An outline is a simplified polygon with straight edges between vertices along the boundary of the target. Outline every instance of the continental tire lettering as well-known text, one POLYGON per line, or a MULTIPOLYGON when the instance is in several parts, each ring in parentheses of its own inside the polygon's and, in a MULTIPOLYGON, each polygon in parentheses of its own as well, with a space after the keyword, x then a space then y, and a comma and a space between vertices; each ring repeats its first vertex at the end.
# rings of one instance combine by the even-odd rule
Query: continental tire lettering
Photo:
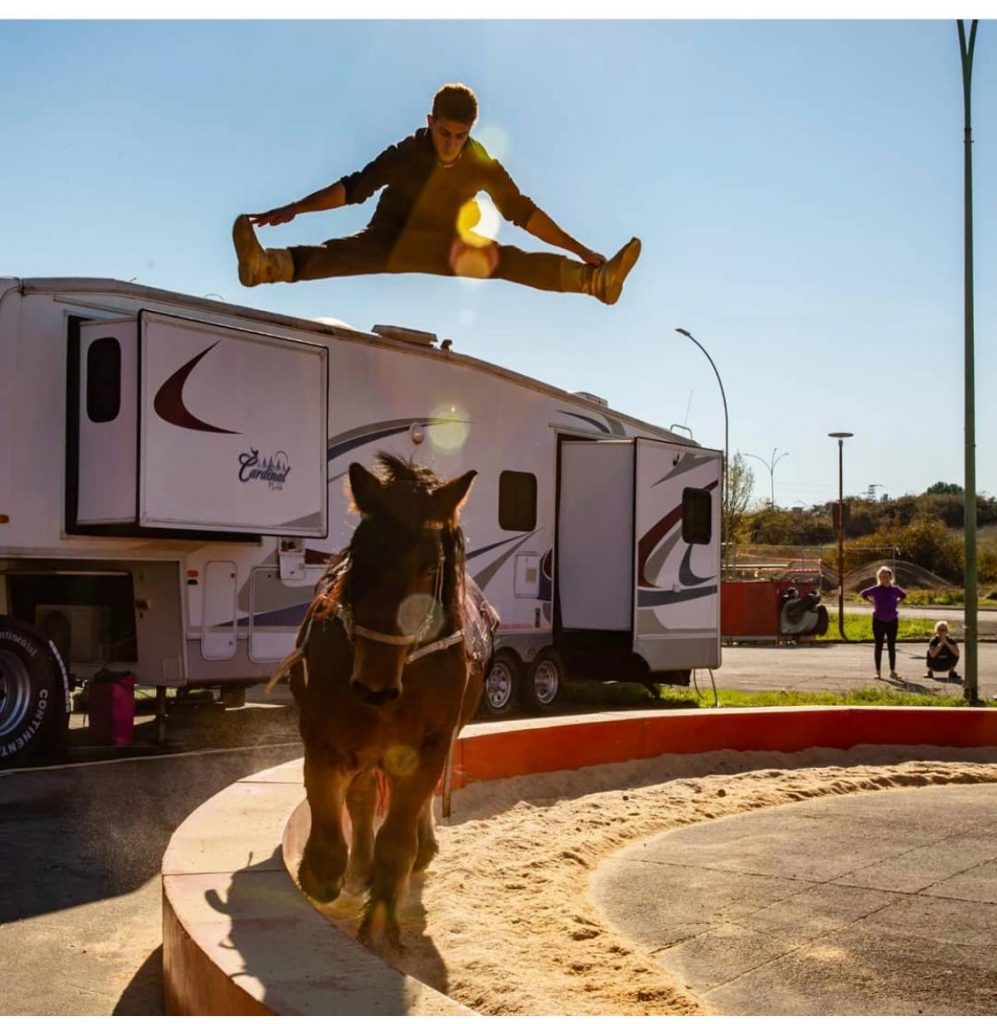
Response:
POLYGON ((0 632, 0 640, 6 639, 12 641, 21 647, 32 657, 37 656, 39 648, 32 643, 30 639, 18 632, 8 630, 4 630, 0 632))
POLYGON ((58 649, 52 640, 48 638, 48 644, 60 670, 67 713, 71 713, 72 705, 68 682, 68 675, 65 664, 58 649))

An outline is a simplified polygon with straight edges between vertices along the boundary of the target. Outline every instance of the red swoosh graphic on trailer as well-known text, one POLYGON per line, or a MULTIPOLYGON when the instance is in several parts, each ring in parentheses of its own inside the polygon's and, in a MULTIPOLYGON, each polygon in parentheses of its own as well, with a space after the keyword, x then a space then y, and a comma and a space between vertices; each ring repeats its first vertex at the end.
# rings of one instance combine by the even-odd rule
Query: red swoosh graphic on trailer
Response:
POLYGON ((154 411, 165 421, 186 429, 225 434, 238 434, 239 432, 211 425, 198 418, 185 407, 183 400, 183 389, 187 379, 197 365, 218 343, 216 342, 182 366, 164 382, 157 392, 154 401, 154 411))
MULTIPOLYGON (((639 586, 648 588, 654 586, 645 577, 646 562, 659 542, 682 517, 683 507, 680 505, 670 511, 644 534, 638 545, 638 580, 639 586)), ((720 481, 713 481, 706 486, 704 490, 714 490, 718 485, 720 481)))

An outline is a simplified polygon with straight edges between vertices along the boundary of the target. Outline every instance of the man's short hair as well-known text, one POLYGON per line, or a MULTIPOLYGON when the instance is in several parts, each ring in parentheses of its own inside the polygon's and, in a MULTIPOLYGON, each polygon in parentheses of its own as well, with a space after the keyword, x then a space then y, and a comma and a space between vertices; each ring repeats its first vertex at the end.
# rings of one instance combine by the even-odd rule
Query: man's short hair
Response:
POLYGON ((436 93, 434 97, 432 112, 433 117, 467 124, 471 124, 477 119, 478 107, 476 96, 469 87, 461 83, 449 83, 442 86, 436 93))

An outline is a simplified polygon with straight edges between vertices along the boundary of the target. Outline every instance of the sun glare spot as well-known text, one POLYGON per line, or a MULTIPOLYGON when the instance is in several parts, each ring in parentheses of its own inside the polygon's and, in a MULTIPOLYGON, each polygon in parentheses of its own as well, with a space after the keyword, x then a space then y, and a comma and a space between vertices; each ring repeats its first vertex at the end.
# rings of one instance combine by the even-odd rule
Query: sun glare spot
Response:
POLYGON ((402 633, 406 635, 419 634, 422 641, 435 639, 443 624, 443 609, 430 593, 417 593, 407 597, 400 603, 397 614, 397 624, 402 633))
POLYGON ((411 775, 419 766, 419 756, 417 751, 410 746, 399 744, 388 747, 384 755, 384 767, 390 775, 405 777, 411 775))
POLYGON ((475 132, 475 138, 487 151, 490 156, 500 161, 506 158, 509 147, 509 138, 507 132, 497 125, 486 125, 475 132))
POLYGON ((467 421, 467 414, 463 409, 455 405, 444 405, 436 408, 432 414, 433 419, 442 420, 429 426, 427 431, 430 443, 435 448, 445 453, 453 453, 462 448, 466 441, 469 431, 470 425, 467 421))

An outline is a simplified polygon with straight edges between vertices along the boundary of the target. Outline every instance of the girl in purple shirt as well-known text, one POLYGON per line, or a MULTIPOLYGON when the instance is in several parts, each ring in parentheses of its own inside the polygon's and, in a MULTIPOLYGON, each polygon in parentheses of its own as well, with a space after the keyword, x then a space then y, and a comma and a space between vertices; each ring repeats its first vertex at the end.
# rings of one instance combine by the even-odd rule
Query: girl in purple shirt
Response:
POLYGON ((906 597, 906 591, 893 584, 893 571, 887 566, 882 566, 877 573, 878 585, 861 590, 861 597, 874 603, 872 623, 875 644, 874 649, 874 656, 877 680, 881 678, 881 662, 884 639, 887 645, 890 669, 890 679, 896 681, 902 679, 895 670, 896 654, 896 640, 898 629, 898 603, 906 597))

